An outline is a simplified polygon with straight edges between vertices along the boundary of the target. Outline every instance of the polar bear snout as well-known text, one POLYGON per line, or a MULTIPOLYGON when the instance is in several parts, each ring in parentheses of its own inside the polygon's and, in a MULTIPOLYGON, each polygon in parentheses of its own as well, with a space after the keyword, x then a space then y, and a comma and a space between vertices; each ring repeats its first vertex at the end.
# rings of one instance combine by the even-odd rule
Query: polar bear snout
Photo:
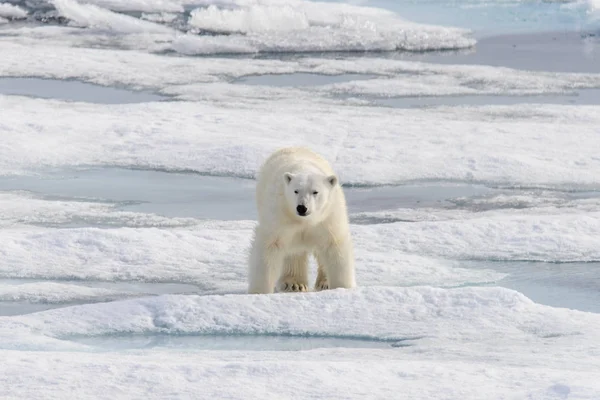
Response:
POLYGON ((306 206, 302 205, 298 205, 296 208, 296 210, 299 216, 306 216, 308 215, 307 212, 308 211, 306 206))

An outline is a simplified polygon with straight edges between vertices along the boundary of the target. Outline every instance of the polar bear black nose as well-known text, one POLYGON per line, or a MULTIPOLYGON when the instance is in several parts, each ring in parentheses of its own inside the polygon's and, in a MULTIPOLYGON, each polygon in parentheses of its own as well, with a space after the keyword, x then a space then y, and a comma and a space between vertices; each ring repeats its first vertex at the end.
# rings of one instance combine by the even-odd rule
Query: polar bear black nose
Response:
POLYGON ((307 209, 304 205, 298 205, 296 209, 298 214, 301 216, 305 216, 306 215, 307 209))

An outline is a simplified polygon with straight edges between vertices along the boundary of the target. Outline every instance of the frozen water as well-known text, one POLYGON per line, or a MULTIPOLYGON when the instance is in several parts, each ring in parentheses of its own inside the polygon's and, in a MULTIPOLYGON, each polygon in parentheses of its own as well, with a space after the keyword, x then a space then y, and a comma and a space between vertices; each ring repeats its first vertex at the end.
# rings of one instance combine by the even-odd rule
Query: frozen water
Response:
POLYGON ((303 73, 295 73, 291 74, 261 75, 246 76, 237 80, 236 83, 251 85, 285 86, 306 86, 323 85, 332 83, 345 82, 363 79, 371 79, 376 77, 376 75, 360 74, 327 75, 303 73))
POLYGON ((450 106, 455 105, 505 105, 528 104, 558 104, 581 105, 596 105, 600 103, 600 90, 596 89, 587 89, 572 93, 557 95, 515 96, 491 95, 465 95, 436 97, 432 96, 426 97, 385 97, 361 96, 361 98, 383 106, 397 107, 401 108, 420 107, 450 106))
POLYGON ((7 19, 22 19, 27 17, 27 11, 22 8, 12 4, 3 2, 0 2, 0 17, 7 19))
POLYGON ((107 282, 88 280, 84 281, 15 279, 0 279, 0 316, 20 315, 73 305, 120 300, 127 298, 166 294, 181 294, 198 293, 199 287, 188 284, 163 282, 159 283, 139 282, 107 282))
POLYGON ((374 75, 345 74, 341 75, 323 75, 299 73, 291 74, 265 75, 256 75, 238 79, 235 83, 269 86, 326 86, 320 91, 330 91, 342 98, 352 98, 357 97, 372 104, 403 108, 451 105, 503 105, 526 104, 581 104, 594 105, 600 103, 600 89, 573 90, 577 83, 572 81, 561 88, 556 79, 552 79, 556 92, 569 91, 561 94, 551 94, 525 95, 529 93, 550 90, 546 83, 540 82, 537 87, 533 85, 528 88, 507 85, 505 75, 501 88, 497 87, 488 79, 487 88, 478 88, 474 74, 470 73, 465 81, 458 84, 456 88, 451 88, 451 80, 445 77, 445 92, 441 93, 439 81, 428 76, 424 79, 419 73, 408 74, 402 79, 379 79, 374 75), (485 93, 498 93, 491 96, 485 93))
POLYGON ((443 64, 470 64, 507 67, 521 70, 562 72, 595 73, 600 72, 600 41, 597 35, 570 31, 538 32, 523 34, 508 34, 480 39, 476 48, 458 52, 407 54, 395 54, 390 56, 396 58, 414 61, 431 62, 443 64))
POLYGON ((147 102, 163 100, 167 98, 155 94, 100 86, 82 82, 32 78, 0 78, 0 94, 9 95, 15 95, 56 99, 71 101, 79 101, 103 104, 122 104, 147 102))
MULTIPOLYGON (((146 228, 114 228, 108 229, 86 228, 56 229, 28 228, 19 225, 1 230, 4 247, 0 249, 3 261, 0 267, 0 276, 16 278, 98 280, 109 281, 182 282, 198 285, 204 293, 243 292, 246 288, 246 258, 254 222, 243 222, 199 221, 192 227, 168 229, 146 228), (44 258, 31 257, 43 252, 44 258)), ((457 262, 442 260, 436 257, 422 257, 404 249, 411 246, 402 237, 400 242, 389 241, 390 234, 406 235, 409 226, 389 224, 353 227, 356 243, 357 273, 363 284, 412 286, 425 283, 444 287, 496 281, 505 275, 489 270, 466 270, 457 262), (385 256, 378 253, 385 250, 385 256)), ((442 252, 445 245, 441 243, 434 247, 433 252, 442 252)), ((554 257, 544 253, 541 257, 554 257)))
POLYGON ((148 49, 155 51, 174 51, 184 54, 214 54, 331 51, 390 51, 399 50, 419 51, 470 47, 475 43, 466 30, 453 28, 420 24, 408 21, 393 12, 375 8, 297 0, 222 2, 218 0, 202 2, 188 14, 181 3, 159 2, 125 6, 120 6, 116 2, 104 1, 79 3, 73 0, 55 0, 50 2, 56 9, 44 12, 38 19, 61 18, 69 25, 87 29, 84 35, 91 41, 103 42, 108 32, 122 35, 121 40, 130 44, 134 41, 148 49), (179 17, 142 19, 114 11, 123 11, 133 8, 142 11, 169 12, 180 11, 179 17), (160 22, 171 22, 167 26, 160 22))
POLYGON ((171 173, 160 171, 108 168, 93 168, 77 170, 63 170, 38 176, 26 176, 17 178, 7 177, 0 177, 0 189, 5 191, 24 190, 43 196, 49 200, 69 199, 74 200, 95 200, 111 204, 119 210, 155 214, 170 218, 179 217, 183 218, 190 217, 208 219, 235 220, 255 218, 254 193, 254 181, 234 178, 219 178, 189 173, 171 173), (107 181, 112 183, 106 186, 107 181))
POLYGON ((502 286, 513 289, 525 294, 534 301, 556 307, 562 307, 600 313, 600 263, 570 263, 566 264, 556 263, 546 263, 526 262, 504 263, 500 262, 492 265, 493 269, 502 272, 507 273, 507 277, 497 283, 502 286))
MULTIPOLYGON (((0 3, 0 81, 18 81, 21 92, 0 95, 0 398, 328 398, 481 399, 597 399, 600 361, 600 163, 598 142, 600 74, 595 1, 367 0, 354 4, 292 0, 54 0, 50 2, 12 0, 0 3), (246 296, 247 251, 255 224, 254 178, 262 160, 277 147, 304 144, 327 156, 340 175, 348 200, 359 288, 349 290, 246 296), (422 108, 381 107, 383 102, 399 100, 404 105, 431 106, 422 108), (42 97, 42 84, 57 84, 42 97), (31 84, 32 92, 23 93, 23 82, 31 84)), ((310 283, 317 267, 310 261, 310 283)))
MULTIPOLYGON (((244 291, 243 269, 245 253, 234 248, 247 249, 252 224, 233 221, 229 224, 202 223, 189 217, 201 217, 204 209, 214 209, 225 214, 230 207, 239 212, 253 197, 252 181, 208 177, 186 174, 171 182, 171 173, 125 170, 120 185, 100 189, 101 180, 118 182, 119 170, 104 171, 94 170, 80 172, 81 184, 75 179, 54 179, 54 199, 35 185, 41 178, 9 179, 16 182, 31 180, 29 189, 35 189, 46 197, 36 198, 16 193, 4 195, 4 259, 2 275, 6 276, 43 278, 163 281, 179 281, 199 283, 201 292, 244 291), (192 230, 179 230, 171 232, 112 229, 108 230, 70 229, 65 231, 8 229, 11 223, 70 227, 74 221, 86 227, 101 222, 100 226, 165 227, 190 226, 192 230), (239 193, 238 200, 220 207, 200 195, 211 187, 202 184, 204 180, 221 184, 219 189, 239 193), (128 195, 147 203, 146 211, 156 211, 157 215, 121 210, 129 206, 128 195), (169 203, 167 193, 177 193, 177 187, 201 188, 186 196, 184 202, 169 203), (84 196, 86 188, 98 188, 94 195, 105 200, 88 203, 84 196), (44 259, 32 260, 24 255, 45 252, 44 259), (83 270, 76 268, 83 258, 88 266, 83 270), (155 182, 150 191, 143 180, 155 182), (110 196, 125 195, 116 203, 110 196), (159 215, 170 209, 171 218, 159 215), (215 246, 214 238, 222 244, 220 249, 215 246), (215 272, 209 265, 220 264, 215 272), (182 243, 175 247, 172 237, 182 243), (65 195, 76 195, 75 202, 65 195), (210 251, 212 256, 206 259, 205 251, 210 251), (26 212, 36 208, 36 215, 26 212), (196 212, 190 216, 186 210, 196 212)), ((595 243, 598 228, 599 192, 555 192, 507 190, 457 184, 421 184, 367 189, 347 188, 352 221, 363 224, 387 224, 352 228, 356 235, 358 261, 370 266, 368 271, 359 264, 358 272, 363 284, 380 284, 394 282, 401 285, 436 284, 447 286, 499 281, 507 272, 496 263, 488 264, 490 259, 569 261, 598 259, 595 243), (441 263, 434 258, 479 259, 474 270, 465 262, 441 263), (384 242, 389 242, 385 257, 376 256, 384 242), (431 259, 409 256, 405 253, 430 254, 431 259), (389 267, 390 263, 402 267, 397 271, 389 267), (481 268, 495 269, 499 275, 481 268)), ((534 272, 526 272, 540 264, 521 263, 523 272, 519 289, 540 301, 588 310, 595 301, 594 291, 582 292, 570 302, 555 296, 538 296, 549 287, 557 293, 568 280, 569 263, 564 266, 565 279, 558 277, 539 290, 534 272)), ((595 264, 588 264, 593 278, 595 264)), ((26 291, 21 296, 33 296, 26 291)))
MULTIPOLYGON (((600 334, 599 315, 541 306, 510 290, 497 288, 434 289, 425 287, 404 289, 384 288, 365 288, 354 291, 334 291, 316 294, 260 296, 172 296, 70 307, 3 320, 3 327, 19 334, 10 338, 1 331, 4 360, 0 377, 12 385, 0 384, 1 393, 29 394, 31 382, 40 380, 39 374, 32 373, 51 360, 57 365, 44 373, 43 380, 57 382, 79 376, 88 393, 103 393, 116 381, 131 394, 163 397, 172 389, 171 379, 184 379, 187 383, 182 390, 199 390, 210 382, 211 395, 241 398, 258 393, 255 386, 260 384, 262 390, 276 379, 278 388, 283 375, 298 374, 298 379, 316 379, 323 374, 349 386, 368 371, 378 388, 384 387, 417 396, 427 382, 436 382, 426 393, 437 397, 456 387, 456 379, 462 381, 493 362, 493 375, 484 374, 481 379, 486 386, 496 385, 494 394, 526 396, 551 389, 564 391, 566 386, 580 397, 591 397, 599 390, 593 377, 598 365, 596 344, 600 334), (351 348, 319 346, 312 350, 295 351, 291 360, 289 351, 255 351, 246 349, 214 350, 197 349, 191 354, 176 338, 170 347, 131 349, 125 354, 101 348, 101 344, 110 342, 109 336, 125 338, 121 344, 127 345, 127 335, 155 335, 223 335, 228 334, 261 336, 253 342, 258 345, 268 335, 276 335, 269 345, 272 350, 281 336, 293 336, 296 344, 306 343, 314 338, 337 339, 351 348), (361 348, 364 342, 355 339, 405 343, 411 346, 390 348, 361 348), (224 375, 244 385, 243 389, 222 381, 224 375), (155 377, 148 386, 139 383, 140 377, 155 377), (527 379, 516 377, 526 371, 527 379), (555 382, 569 382, 557 388, 555 382), (452 365, 452 377, 446 376, 452 365), (349 374, 355 381, 346 381, 349 374)), ((451 398, 476 398, 476 392, 453 389, 451 398)), ((340 389, 325 384, 317 393, 334 398, 340 389)), ((375 389, 375 393, 390 394, 387 390, 375 389)))
MULTIPOLYGON (((75 170, 61 170, 39 176, 0 177, 0 204, 4 204, 4 219, 24 221, 26 214, 30 223, 36 220, 27 211, 34 207, 38 213, 38 224, 48 224, 64 222, 55 211, 44 217, 41 212, 45 206, 52 204, 57 208, 65 201, 72 201, 62 207, 65 211, 68 207, 82 215, 86 210, 106 212, 112 208, 125 211, 156 214, 170 218, 191 218, 230 220, 256 219, 256 209, 254 204, 255 180, 206 176, 193 173, 173 173, 161 171, 109 168, 92 168, 75 170), (7 194, 6 192, 24 191, 34 193, 36 197, 26 196, 22 193, 7 194), (20 209, 14 209, 10 204, 21 204, 20 209), (109 181, 111 185, 102 184, 109 181)), ((350 212, 357 213, 376 211, 386 209, 452 206, 451 199, 483 195, 495 191, 482 185, 441 183, 432 182, 397 186, 384 186, 373 188, 347 187, 345 191, 350 212)), ((128 219, 121 219, 121 224, 126 224, 128 219)), ((91 220, 82 221, 89 225, 91 220)))
POLYGON ((235 107, 244 98, 228 93, 221 101, 189 102, 160 102, 112 106, 73 103, 67 109, 62 102, 0 96, 0 106, 10 116, 0 123, 5 133, 0 153, 0 175, 31 173, 47 167, 115 166, 174 171, 191 171, 208 175, 253 178, 263 158, 280 146, 307 144, 331 159, 343 183, 350 185, 398 184, 424 180, 451 181, 519 186, 579 189, 595 189, 600 187, 600 159, 595 144, 600 113, 595 106, 520 105, 516 106, 469 108, 444 108, 433 110, 408 110, 358 106, 340 107, 339 102, 302 98, 250 98, 247 104, 259 104, 267 111, 256 119, 256 107, 235 107), (582 148, 581 143, 593 144, 582 148))
POLYGON ((459 1, 451 0, 365 0, 357 2, 366 5, 385 8, 397 12, 414 21, 445 25, 449 24, 475 30, 479 37, 507 32, 558 31, 585 29, 593 29, 597 27, 598 14, 600 7, 597 0, 558 0, 554 1, 532 0, 463 0, 459 1))
POLYGON ((367 340, 338 337, 307 337, 272 335, 268 336, 236 335, 177 335, 155 334, 153 335, 133 335, 83 336, 68 337, 68 340, 87 345, 96 349, 108 351, 139 349, 167 349, 171 351, 196 351, 201 350, 224 351, 295 351, 328 348, 349 348, 382 349, 409 345, 396 340, 389 341, 383 340, 367 340))
POLYGON ((404 288, 371 287, 350 291, 336 290, 328 292, 293 295, 281 294, 270 296, 226 295, 213 296, 171 295, 69 307, 16 317, 9 321, 30 329, 32 333, 53 338, 130 334, 148 334, 159 333, 207 335, 268 335, 337 337, 353 339, 375 339, 393 341, 427 338, 434 343, 445 339, 449 342, 466 342, 476 338, 481 340, 480 344, 506 346, 514 339, 526 337, 539 337, 580 335, 580 342, 585 343, 599 337, 600 315, 538 305, 517 292, 502 288, 468 288, 446 289, 426 287, 404 288), (487 326, 485 332, 472 328, 487 326), (514 314, 517 309, 521 312, 517 319, 514 314), (365 327, 364 321, 367 317, 370 323, 365 327), (570 318, 569 325, 564 324, 566 318, 570 318), (487 319, 494 315, 494 322, 487 319), (507 336, 497 337, 501 332, 507 336))

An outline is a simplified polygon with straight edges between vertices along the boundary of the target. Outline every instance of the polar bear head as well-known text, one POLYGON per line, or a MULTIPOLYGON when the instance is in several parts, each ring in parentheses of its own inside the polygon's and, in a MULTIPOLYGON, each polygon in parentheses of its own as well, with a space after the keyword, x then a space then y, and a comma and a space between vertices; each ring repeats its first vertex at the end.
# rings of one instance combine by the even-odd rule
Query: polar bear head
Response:
POLYGON ((329 203, 329 199, 332 189, 334 189, 338 183, 338 178, 334 175, 329 176, 317 174, 294 174, 287 172, 283 176, 285 188, 284 192, 287 207, 291 214, 295 215, 299 218, 316 219, 322 217, 329 203))

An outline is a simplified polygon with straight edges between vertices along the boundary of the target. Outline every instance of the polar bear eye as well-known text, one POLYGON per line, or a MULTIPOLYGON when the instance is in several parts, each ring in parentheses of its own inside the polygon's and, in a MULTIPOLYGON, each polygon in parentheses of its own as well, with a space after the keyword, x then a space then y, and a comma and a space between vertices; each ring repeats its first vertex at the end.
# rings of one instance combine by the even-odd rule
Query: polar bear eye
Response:
POLYGON ((313 195, 317 195, 319 193, 317 191, 313 191, 313 195))
POLYGON ((295 190, 294 193, 297 194, 298 194, 298 190, 295 190))

